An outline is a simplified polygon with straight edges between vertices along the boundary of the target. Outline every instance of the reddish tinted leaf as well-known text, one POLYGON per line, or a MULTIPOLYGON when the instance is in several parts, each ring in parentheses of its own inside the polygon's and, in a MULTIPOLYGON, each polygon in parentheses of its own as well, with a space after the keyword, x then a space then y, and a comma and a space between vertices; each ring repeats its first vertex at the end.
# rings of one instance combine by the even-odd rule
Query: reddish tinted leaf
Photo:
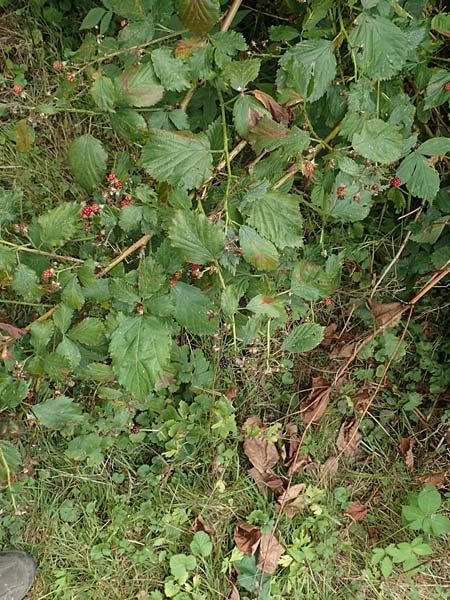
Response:
POLYGON ((414 458, 412 450, 412 444, 410 438, 402 438, 399 445, 399 449, 402 454, 404 458, 405 464, 408 470, 408 471, 412 471, 414 467, 414 458))
POLYGON ((367 508, 363 505, 362 505, 360 501, 355 501, 348 507, 345 514, 351 518, 355 522, 359 522, 363 520, 366 516, 368 512, 367 508))
POLYGON ((240 595, 238 590, 234 584, 232 584, 232 589, 228 598, 228 600, 240 600, 240 595))
POLYGON ((439 489, 445 487, 450 479, 448 471, 443 471, 438 473, 433 474, 429 474, 418 477, 418 480, 423 483, 433 486, 439 489))
POLYGON ((278 565, 279 560, 285 550, 279 543, 273 534, 262 534, 261 537, 257 565, 258 568, 265 573, 272 574, 278 565))
POLYGON ((18 339, 22 337, 27 334, 27 330, 15 327, 7 323, 0 323, 0 329, 6 331, 9 336, 13 339, 18 339))
POLYGON ((260 542, 261 536, 260 527, 244 522, 236 524, 234 531, 234 540, 237 547, 245 554, 251 557, 255 552, 260 542))

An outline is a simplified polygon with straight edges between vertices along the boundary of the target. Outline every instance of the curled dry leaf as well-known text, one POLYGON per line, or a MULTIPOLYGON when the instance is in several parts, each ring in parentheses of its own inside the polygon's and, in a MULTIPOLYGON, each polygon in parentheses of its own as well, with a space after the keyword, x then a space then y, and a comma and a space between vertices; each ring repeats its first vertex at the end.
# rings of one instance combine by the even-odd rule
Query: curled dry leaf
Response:
POLYGON ((213 532, 211 528, 207 526, 202 516, 198 515, 194 520, 193 525, 192 523, 191 529, 194 533, 199 531, 203 531, 209 535, 211 536, 213 532))
POLYGON ((363 520, 366 516, 368 512, 367 508, 358 500, 348 506, 345 514, 351 518, 355 522, 359 522, 363 520))
POLYGON ((295 455, 297 451, 299 445, 298 432, 298 426, 294 423, 288 423, 285 427, 286 436, 287 440, 287 447, 286 456, 288 461, 292 459, 295 455))
POLYGON ((257 566, 262 572, 272 574, 275 570, 278 564, 280 558, 283 554, 285 550, 279 543, 273 534, 270 533, 261 535, 260 545, 258 557, 257 566))
POLYGON ((228 598, 228 600, 240 600, 240 595, 238 590, 234 584, 232 584, 232 589, 228 598))
POLYGON ((10 323, 0 323, 0 330, 6 331, 6 332, 10 338, 15 339, 19 339, 28 333, 26 329, 18 328, 9 324, 10 323))
POLYGON ((284 107, 279 104, 273 97, 266 93, 259 90, 253 90, 252 93, 257 100, 262 103, 265 107, 271 114, 274 120, 283 124, 287 126, 289 123, 289 111, 284 107))
POLYGON ((399 445, 399 449, 402 454, 404 458, 405 464, 408 470, 408 471, 412 471, 414 467, 414 459, 411 440, 408 438, 402 438, 399 445))
POLYGON ((245 453, 255 468, 261 473, 266 473, 279 462, 279 453, 274 443, 267 439, 266 432, 267 428, 264 427, 259 417, 251 416, 245 422, 243 426, 244 440, 243 448, 245 453), (255 436, 251 436, 251 431, 258 428, 261 431, 255 436))
POLYGON ((344 421, 339 431, 336 441, 336 448, 346 456, 350 458, 355 456, 359 445, 362 439, 362 436, 358 430, 360 424, 358 420, 354 419, 350 421, 344 421))
POLYGON ((322 341, 320 344, 321 347, 328 348, 333 342, 336 338, 337 324, 333 323, 332 323, 326 327, 324 331, 324 336, 322 341))
POLYGON ((369 390, 363 388, 363 390, 351 398, 354 408, 355 412, 362 413, 366 410, 368 405, 370 401, 370 395, 369 390))
POLYGON ((223 394, 228 400, 232 401, 236 399, 237 395, 237 391, 236 387, 232 386, 229 386, 223 393, 223 394))
POLYGON ((302 421, 306 423, 314 422, 319 420, 326 410, 331 389, 329 383, 324 378, 319 376, 320 377, 314 377, 312 381, 312 389, 308 400, 301 404, 300 408, 302 421))
POLYGON ((384 304, 369 300, 369 304, 376 321, 381 326, 394 326, 398 323, 401 316, 401 312, 403 308, 402 304, 398 302, 384 304))
POLYGON ((308 468, 314 468, 314 462, 309 454, 303 454, 299 453, 292 458, 289 462, 288 477, 292 477, 294 475, 302 473, 308 468))
POLYGON ((319 475, 321 480, 328 481, 331 486, 334 477, 338 471, 339 463, 339 456, 330 456, 321 466, 319 471, 319 475))
POLYGON ((301 494, 306 488, 306 483, 301 483, 289 486, 285 492, 278 497, 275 508, 278 513, 283 513, 290 518, 293 518, 298 512, 302 512, 306 505, 305 499, 301 494))
POLYGON ((430 485, 435 487, 439 489, 445 487, 450 480, 449 471, 444 471, 437 473, 433 474, 429 474, 418 477, 418 480, 422 483, 430 485))
POLYGON ((259 490, 264 497, 266 497, 268 491, 279 493, 283 491, 283 481, 281 478, 270 472, 268 473, 264 472, 262 473, 255 467, 254 467, 247 472, 252 478, 255 482, 259 490))
POLYGON ((237 547, 248 556, 254 555, 260 543, 261 536, 260 527, 244 522, 236 524, 234 531, 234 540, 237 547))
POLYGON ((333 349, 329 356, 331 360, 332 359, 346 359, 350 357, 354 354, 357 345, 357 341, 351 341, 333 349))

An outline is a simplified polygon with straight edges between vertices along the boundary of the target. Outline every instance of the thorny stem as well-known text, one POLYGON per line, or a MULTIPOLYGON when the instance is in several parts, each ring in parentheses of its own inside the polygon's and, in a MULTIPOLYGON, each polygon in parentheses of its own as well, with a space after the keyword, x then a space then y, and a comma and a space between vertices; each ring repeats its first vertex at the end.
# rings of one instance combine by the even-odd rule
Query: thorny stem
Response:
POLYGON ((83 260, 74 257, 61 255, 40 250, 17 244, 12 243, 2 239, 1 243, 13 247, 16 251, 23 252, 27 252, 49 257, 52 258, 62 260, 69 262, 73 262, 83 264, 84 262, 83 260))

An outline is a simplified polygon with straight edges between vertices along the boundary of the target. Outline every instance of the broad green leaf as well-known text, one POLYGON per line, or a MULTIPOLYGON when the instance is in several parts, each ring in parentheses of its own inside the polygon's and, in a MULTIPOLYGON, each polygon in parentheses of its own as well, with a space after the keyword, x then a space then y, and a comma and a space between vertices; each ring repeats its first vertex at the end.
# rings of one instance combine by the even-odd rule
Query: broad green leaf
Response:
POLYGON ((9 272, 11 270, 15 267, 17 260, 16 252, 12 249, 0 243, 0 270, 9 272))
POLYGON ((152 39, 154 35, 154 24, 152 19, 146 18, 130 22, 123 28, 119 31, 118 37, 121 47, 126 48, 144 44, 152 39))
POLYGON ((214 261, 222 254, 225 244, 225 238, 223 232, 204 215, 192 212, 187 212, 180 210, 176 211, 169 230, 169 237, 174 247, 178 249, 185 260, 192 263, 205 264, 214 261))
POLYGON ((221 307, 222 311, 225 316, 230 316, 234 314, 238 311, 240 298, 242 297, 242 294, 236 285, 231 284, 226 286, 223 290, 221 296, 221 307))
POLYGON ((121 210, 119 220, 119 226, 123 231, 128 232, 138 229, 140 227, 143 216, 143 210, 142 206, 134 205, 124 206, 121 210))
POLYGON ((74 310, 63 303, 59 304, 59 305, 54 313, 52 318, 55 325, 61 333, 65 333, 69 327, 72 321, 74 310))
POLYGON ((210 537, 206 532, 200 530, 195 533, 191 542, 190 547, 191 551, 194 555, 206 558, 211 554, 213 547, 210 537))
POLYGON ((54 325, 52 321, 48 320, 43 322, 34 322, 30 330, 31 336, 31 343, 37 354, 41 354, 45 352, 50 341, 54 333, 54 325))
POLYGON ((85 134, 71 143, 68 149, 68 162, 70 170, 76 181, 89 192, 90 192, 102 182, 106 173, 106 168, 107 154, 101 142, 95 138, 90 134, 85 134))
POLYGON ((16 190, 7 190, 0 186, 0 225, 9 222, 14 221, 16 217, 17 212, 20 206, 23 196, 23 192, 16 190))
POLYGON ((104 326, 101 320, 93 317, 88 317, 70 329, 67 336, 71 339, 87 346, 97 346, 101 340, 104 333, 104 326))
POLYGON ((299 208, 299 197, 275 191, 262 191, 258 194, 258 187, 251 191, 244 199, 241 210, 247 217, 246 222, 257 231, 263 237, 269 240, 280 249, 287 247, 300 247, 303 240, 303 220, 299 208))
POLYGON ((247 50, 247 45, 242 34, 233 30, 216 33, 210 36, 211 41, 215 49, 215 62, 219 68, 223 68, 231 59, 231 57, 235 55, 239 52, 247 50))
POLYGON ((71 239, 78 227, 80 210, 78 203, 74 202, 62 204, 46 213, 39 216, 38 221, 40 229, 39 233, 41 241, 53 247, 59 247, 71 239))
POLYGON ((427 156, 435 156, 444 155, 450 152, 450 138, 438 137, 427 140, 421 144, 417 150, 417 153, 427 156))
POLYGON ((200 335, 212 335, 217 332, 219 324, 219 320, 213 305, 205 293, 193 286, 179 281, 171 291, 171 295, 174 299, 174 316, 178 323, 193 334, 200 335))
POLYGON ((376 80, 389 79, 404 67, 409 50, 408 38, 403 31, 390 20, 381 16, 372 16, 363 12, 356 20, 356 26, 350 34, 350 40, 360 68, 370 78, 376 80))
POLYGON ((384 164, 389 164, 398 160, 402 154, 403 144, 403 139, 400 133, 391 125, 379 119, 372 119, 363 122, 361 132, 353 134, 352 143, 354 150, 367 159, 384 164))
POLYGON ((250 300, 246 307, 246 309, 251 311, 256 314, 262 314, 272 318, 276 318, 285 319, 286 315, 284 307, 284 300, 281 298, 267 296, 262 294, 259 294, 250 300))
POLYGON ((170 356, 171 339, 170 330, 164 322, 154 316, 119 317, 118 325, 112 334, 109 347, 114 371, 120 384, 124 386, 133 396, 140 400, 145 400, 154 388, 163 370, 167 366, 170 356))
POLYGON ((82 22, 80 26, 80 30, 89 29, 95 27, 100 21, 106 12, 105 8, 99 7, 94 7, 89 11, 82 22))
POLYGON ((284 74, 279 71, 278 80, 283 86, 287 85, 312 102, 321 98, 327 90, 336 74, 336 61, 332 42, 324 39, 303 40, 286 52, 280 60, 280 65, 284 74))
POLYGON ((116 80, 121 98, 126 104, 137 107, 150 107, 157 103, 163 98, 164 92, 164 88, 160 85, 155 76, 153 68, 150 62, 125 69, 120 77, 116 80))
POLYGON ((218 20, 220 15, 220 4, 219 0, 177 0, 176 6, 179 18, 186 27, 193 32, 199 34, 204 34, 211 30, 218 20))
POLYGON ((273 244, 260 236, 254 229, 244 225, 239 228, 239 238, 240 246, 242 250, 244 259, 250 264, 262 271, 269 271, 277 269, 279 262, 278 252, 273 244))
MULTIPOLYGON (((0 440, 0 450, 3 457, 8 467, 9 473, 15 473, 19 468, 21 464, 22 460, 19 452, 17 448, 10 442, 6 440, 0 440)), ((4 460, 0 460, 0 483, 5 484, 8 480, 8 475, 7 471, 4 466, 3 461, 4 460)))
POLYGON ((282 349, 288 352, 297 353, 307 352, 315 348, 323 341, 325 328, 315 323, 305 323, 295 327, 285 339, 282 345, 282 349))
POLYGON ((248 59, 250 60, 236 61, 229 62, 225 67, 223 71, 223 76, 225 80, 229 82, 232 88, 240 92, 244 91, 247 87, 248 83, 256 79, 259 73, 261 62, 259 59, 248 59))
POLYGON ((56 353, 66 359, 70 365, 71 369, 74 370, 77 368, 80 363, 81 359, 81 354, 79 349, 77 345, 67 337, 64 335, 62 341, 58 345, 56 349, 56 353))
POLYGON ((165 181, 174 185, 190 189, 200 186, 212 173, 213 166, 209 140, 205 134, 196 134, 172 132, 152 128, 149 139, 141 154, 140 164, 150 175, 160 181, 165 181))
POLYGON ((386 556, 382 559, 381 564, 381 572, 383 576, 383 577, 388 578, 391 574, 393 569, 393 565, 392 560, 388 557, 390 556, 386 556))
POLYGON ((109 112, 113 111, 116 98, 115 88, 111 79, 105 76, 99 75, 96 79, 90 90, 90 92, 95 102, 100 109, 109 112))
POLYGON ((431 202, 435 197, 439 190, 440 181, 438 172, 430 165, 425 157, 414 151, 403 160, 398 169, 396 175, 400 178, 401 182, 406 184, 408 189, 413 195, 431 202))
POLYGON ((111 125, 119 137, 127 141, 136 142, 141 142, 148 136, 148 126, 146 121, 142 115, 135 110, 123 108, 115 111, 115 113, 111 113, 110 116, 111 125))
POLYGON ((103 3, 108 6, 109 9, 114 11, 117 14, 127 19, 136 18, 140 18, 144 17, 147 11, 147 6, 149 3, 145 0, 103 0, 103 3))
POLYGON ((284 40, 285 41, 291 41, 296 38, 300 37, 300 32, 295 28, 290 26, 284 25, 274 25, 269 28, 269 36, 270 40, 275 42, 284 40))
POLYGON ((274 150, 280 148, 284 148, 286 159, 290 156, 297 156, 309 145, 309 135, 304 131, 295 126, 289 129, 280 123, 277 123, 267 116, 263 116, 250 131, 249 138, 254 146, 254 150, 258 154, 265 150, 274 150))
POLYGON ((180 59, 174 57, 171 49, 167 48, 158 48, 152 52, 151 58, 154 69, 164 89, 174 91, 182 91, 189 88, 191 84, 189 80, 188 70, 186 64, 180 59))
POLYGON ((11 409, 17 407, 27 396, 29 389, 29 382, 22 379, 15 379, 9 376, 5 374, 0 375, 0 410, 4 411, 7 408, 11 409))
POLYGON ((20 119, 16 124, 13 129, 14 133, 14 139, 16 143, 18 151, 24 153, 29 152, 33 146, 35 139, 35 132, 34 128, 30 127, 27 119, 20 119))
POLYGON ((193 555, 180 554, 176 554, 171 556, 170 561, 170 569, 171 573, 175 578, 180 585, 183 585, 187 580, 189 576, 189 572, 195 569, 197 565, 197 561, 193 555))
POLYGON ((344 173, 339 173, 333 185, 331 192, 328 196, 324 212, 327 215, 342 222, 354 222, 363 220, 369 215, 373 202, 372 195, 358 180, 344 173))
POLYGON ((330 296, 335 292, 339 285, 341 266, 339 258, 334 255, 327 259, 325 268, 308 260, 302 260, 293 268, 291 286, 293 293, 308 301, 313 301, 330 296))
POLYGON ((434 16, 431 22, 431 28, 441 33, 449 35, 450 33, 450 13, 440 12, 434 16))
POLYGON ((450 70, 439 69, 434 72, 429 81, 427 87, 424 102, 424 109, 427 110, 440 106, 446 102, 450 101, 450 90, 445 89, 446 84, 450 82, 450 70))
POLYGON ((63 395, 50 399, 42 403, 35 405, 32 409, 39 422, 43 425, 52 429, 58 430, 81 423, 85 418, 81 406, 72 399, 66 396, 63 395))
POLYGON ((114 380, 114 374, 110 365, 99 363, 90 363, 80 375, 85 379, 105 383, 114 380))
POLYGON ((439 514, 434 514, 430 516, 431 525, 431 529, 434 535, 445 535, 450 533, 450 520, 447 516, 439 514))
POLYGON ((420 492, 417 497, 417 503, 419 507, 424 514, 430 514, 434 513, 440 509, 441 503, 441 496, 439 492, 435 487, 427 485, 420 492))
POLYGON ((76 309, 80 309, 83 305, 85 300, 78 279, 76 275, 72 275, 62 291, 61 298, 64 303, 71 308, 76 309))
POLYGON ((24 264, 20 264, 14 274, 11 286, 14 292, 26 300, 39 300, 42 294, 41 288, 38 284, 38 279, 34 270, 24 264))

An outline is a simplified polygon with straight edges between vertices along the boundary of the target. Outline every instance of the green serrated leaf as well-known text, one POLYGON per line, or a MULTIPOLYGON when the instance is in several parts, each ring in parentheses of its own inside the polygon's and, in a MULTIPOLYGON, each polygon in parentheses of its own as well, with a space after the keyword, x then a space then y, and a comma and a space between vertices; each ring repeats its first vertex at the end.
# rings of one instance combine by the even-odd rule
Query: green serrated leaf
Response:
POLYGON ((430 165, 425 157, 414 151, 404 159, 400 165, 396 174, 400 179, 402 183, 406 183, 408 189, 413 195, 431 202, 435 197, 439 190, 440 182, 439 175, 435 169, 430 165))
POLYGON ((158 129, 151 129, 149 140, 141 154, 140 164, 150 175, 160 181, 164 181, 184 188, 191 189, 199 186, 212 175, 213 164, 209 140, 205 134, 192 134, 166 131, 158 129))
POLYGON ((65 333, 69 327, 72 321, 74 310, 63 303, 61 303, 57 308, 53 315, 53 321, 55 325, 61 333, 65 333))
POLYGON ((339 286, 341 266, 337 256, 334 255, 328 259, 326 267, 324 268, 309 260, 302 260, 293 268, 291 286, 293 294, 297 295, 307 301, 314 301, 322 298, 331 296, 339 286))
POLYGON ((169 230, 169 237, 174 247, 178 249, 185 260, 192 263, 205 264, 214 261, 222 254, 225 244, 225 240, 224 233, 204 215, 196 213, 177 210, 169 230))
POLYGON ((17 260, 17 256, 15 251, 7 247, 0 242, 0 270, 6 271, 8 272, 14 268, 16 264, 17 260))
POLYGON ((38 278, 34 270, 24 264, 20 264, 14 274, 11 287, 15 293, 27 300, 39 300, 42 294, 41 288, 38 284, 38 278))
POLYGON ((361 221, 369 215, 373 202, 371 191, 364 189, 363 185, 356 179, 344 173, 339 173, 334 183, 330 194, 326 200, 324 209, 324 213, 333 218, 345 223, 361 221))
POLYGON ((81 359, 81 354, 78 346, 67 337, 64 335, 62 340, 58 345, 56 349, 56 353, 61 356, 65 358, 68 362, 72 370, 76 369, 80 363, 81 359))
POLYGON ((102 110, 109 112, 113 111, 115 105, 116 95, 114 84, 110 78, 101 75, 96 78, 94 83, 90 90, 93 99, 97 106, 102 110))
POLYGON ((303 240, 303 221, 299 207, 299 197, 275 191, 266 191, 258 194, 258 187, 248 194, 244 199, 241 210, 247 217, 247 223, 256 230, 263 237, 269 240, 280 249, 287 247, 300 247, 303 240))
POLYGON ((360 132, 353 135, 352 141, 353 149, 367 159, 384 164, 389 164, 398 160, 402 154, 403 144, 403 139, 400 133, 391 125, 379 119, 371 119, 362 123, 362 127, 360 132))
POLYGON ((242 34, 236 31, 231 30, 229 31, 214 33, 210 38, 215 50, 215 62, 219 68, 223 68, 231 59, 231 57, 235 55, 239 52, 247 50, 247 45, 242 34))
POLYGON ((154 388, 163 370, 167 366, 170 356, 171 337, 169 328, 164 322, 154 316, 143 316, 123 317, 118 320, 118 325, 112 334, 109 347, 112 360, 113 370, 117 377, 120 384, 138 399, 145 400, 154 388))
POLYGON ((180 59, 174 57, 170 48, 160 48, 153 51, 151 57, 153 66, 156 74, 161 82, 164 89, 174 91, 182 91, 189 88, 191 84, 189 80, 187 65, 180 59))
POLYGON ((441 33, 449 35, 450 33, 450 13, 440 12, 434 16, 431 22, 431 28, 441 33))
POLYGON ((180 585, 183 585, 187 580, 189 576, 189 572, 196 568, 197 562, 193 555, 180 554, 176 554, 171 556, 170 561, 170 570, 172 575, 173 575, 180 585))
POLYGON ((71 339, 87 346, 97 346, 103 337, 104 331, 104 326, 101 320, 93 317, 88 317, 73 327, 68 333, 68 337, 71 339))
POLYGON ((223 71, 223 76, 225 80, 229 82, 232 88, 240 92, 244 91, 247 87, 248 83, 256 79, 259 73, 261 62, 259 59, 248 59, 250 60, 236 61, 229 62, 225 67, 223 71))
POLYGON ((39 422, 43 425, 52 429, 58 430, 81 423, 85 418, 81 406, 72 399, 66 396, 63 395, 50 399, 42 403, 35 405, 32 409, 39 422))
POLYGON ((120 212, 119 223, 120 228, 125 232, 129 232, 134 230, 139 229, 143 217, 142 214, 143 210, 141 206, 135 205, 129 205, 123 207, 120 212))
POLYGON ((261 294, 258 294, 250 300, 246 307, 246 309, 251 311, 256 314, 262 314, 268 317, 281 319, 285 320, 286 314, 284 307, 284 300, 281 298, 273 297, 261 294))
POLYGON ((73 202, 63 204, 38 217, 38 221, 40 229, 39 233, 41 241, 54 248, 59 247, 71 239, 78 227, 80 209, 78 203, 73 202))
POLYGON ((446 102, 450 101, 450 90, 446 90, 445 85, 450 82, 450 70, 438 69, 432 75, 427 85, 424 103, 424 109, 427 110, 440 106, 446 102))
POLYGON ((121 76, 116 80, 120 97, 120 100, 131 106, 140 107, 150 107, 157 103, 163 98, 164 92, 164 88, 160 85, 155 76, 153 68, 150 62, 136 66, 124 70, 121 76))
POLYGON ((218 20, 220 15, 220 4, 219 0, 177 0, 176 4, 178 15, 183 24, 191 31, 198 34, 204 34, 211 30, 218 20))
POLYGON ((102 7, 94 7, 89 11, 83 20, 80 26, 80 30, 90 29, 96 26, 100 21, 103 16, 107 11, 102 7))
POLYGON ((111 113, 110 116, 111 125, 119 137, 127 141, 136 142, 141 142, 148 136, 148 126, 146 121, 142 115, 135 110, 123 108, 115 111, 115 113, 111 113))
POLYGON ((239 135, 244 138, 248 136, 250 128, 255 126, 260 117, 264 115, 269 118, 269 114, 253 96, 247 95, 239 95, 233 106, 233 119, 236 130, 239 135))
POLYGON ((54 325, 52 321, 45 321, 43 322, 37 322, 33 324, 30 330, 31 336, 31 343, 37 354, 41 354, 45 352, 48 344, 54 333, 54 325))
POLYGON ((14 139, 16 143, 19 152, 25 153, 30 151, 34 144, 35 138, 35 130, 31 127, 30 127, 27 119, 20 119, 16 124, 13 129, 14 135, 14 139))
POLYGON ((444 155, 450 152, 450 138, 438 137, 431 139, 427 140, 418 147, 416 152, 425 156, 437 156, 444 155))
POLYGON ((274 150, 282 147, 285 152, 286 159, 292 156, 296 156, 304 150, 308 146, 310 138, 306 132, 295 126, 289 129, 280 123, 277 123, 267 116, 263 116, 250 131, 249 138, 254 146, 255 152, 259 154, 264 150, 274 150))
POLYGON ((250 264, 262 271, 270 271, 276 269, 279 263, 278 253, 274 245, 260 236, 254 229, 244 225, 239 228, 239 238, 240 246, 242 250, 244 259, 250 264))
POLYGON ((409 50, 408 37, 390 20, 381 16, 372 16, 363 12, 356 20, 356 26, 350 34, 350 40, 360 68, 369 78, 376 80, 383 80, 388 79, 400 71, 405 65, 409 50))
POLYGON ((62 300, 65 304, 71 308, 75 309, 79 309, 83 306, 85 299, 80 286, 78 279, 76 275, 72 275, 67 283, 64 288, 61 295, 62 300))
POLYGON ((128 23, 125 27, 120 30, 118 37, 121 47, 128 48, 146 43, 152 39, 154 35, 154 24, 152 18, 147 18, 145 19, 138 19, 128 23))
POLYGON ((450 533, 450 520, 447 516, 438 514, 434 514, 430 516, 431 525, 431 529, 434 535, 445 535, 450 533))
POLYGON ((315 323, 304 323, 294 328, 285 339, 282 345, 282 349, 288 352, 296 353, 307 352, 315 348, 322 342, 324 335, 325 327, 319 325, 315 323))
POLYGON ((175 286, 171 291, 171 295, 174 300, 174 316, 178 323, 191 333, 198 335, 212 335, 217 332, 219 324, 219 320, 213 305, 205 293, 193 286, 178 281, 175 286))
POLYGON ((441 496, 439 492, 435 487, 427 485, 420 492, 417 497, 417 503, 420 509, 424 514, 429 514, 434 513, 440 508, 441 502, 441 496))
POLYGON ((89 192, 92 192, 104 179, 106 172, 106 168, 107 154, 101 142, 95 138, 90 134, 85 134, 71 143, 68 149, 68 161, 70 170, 76 181, 89 192))

